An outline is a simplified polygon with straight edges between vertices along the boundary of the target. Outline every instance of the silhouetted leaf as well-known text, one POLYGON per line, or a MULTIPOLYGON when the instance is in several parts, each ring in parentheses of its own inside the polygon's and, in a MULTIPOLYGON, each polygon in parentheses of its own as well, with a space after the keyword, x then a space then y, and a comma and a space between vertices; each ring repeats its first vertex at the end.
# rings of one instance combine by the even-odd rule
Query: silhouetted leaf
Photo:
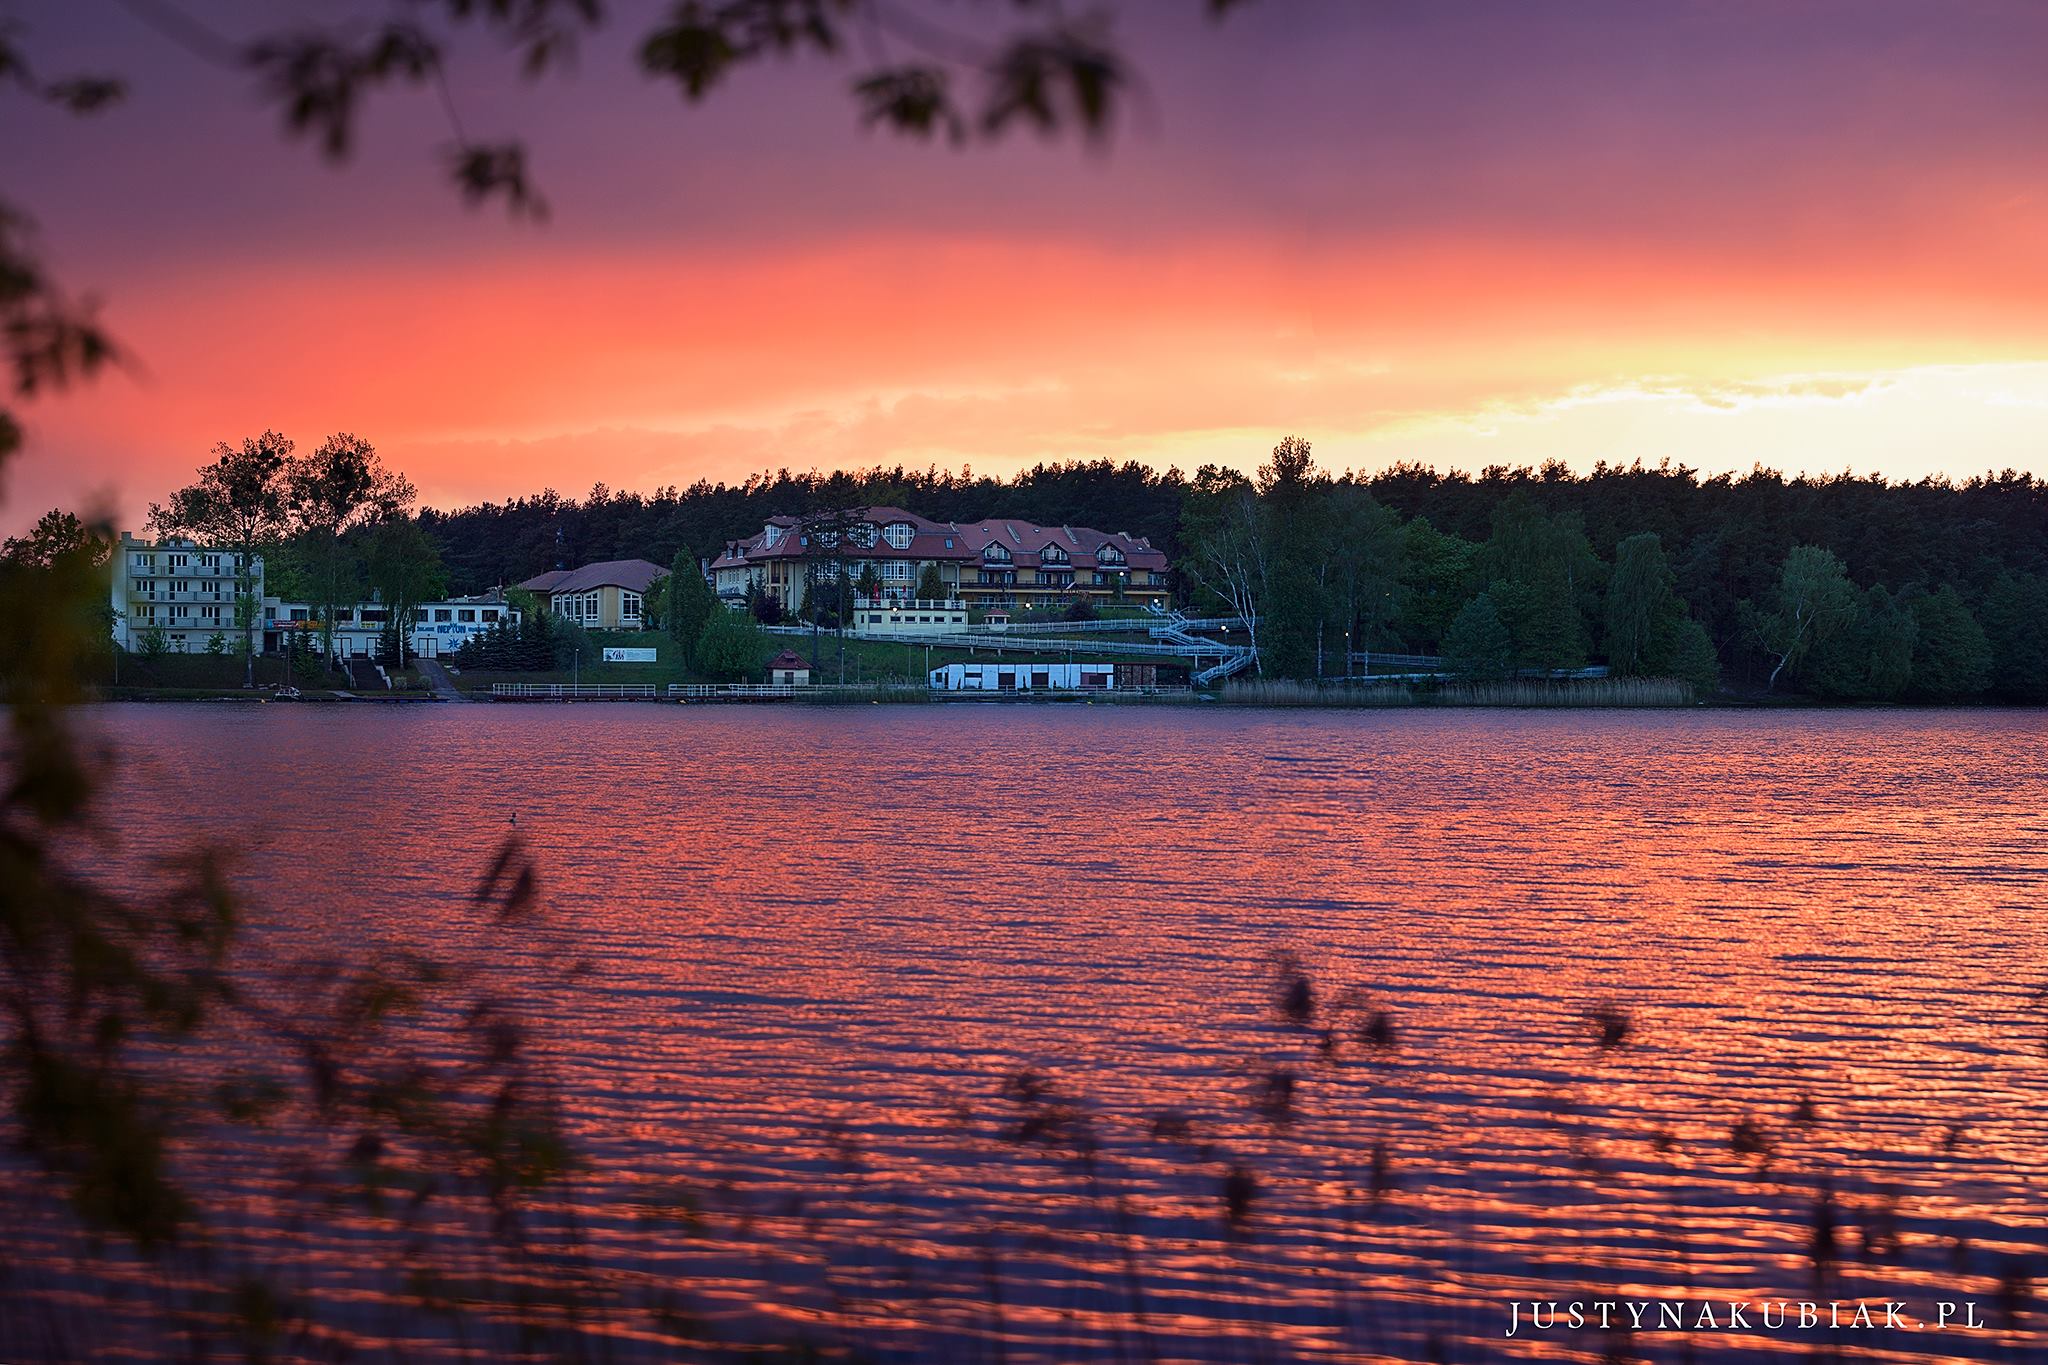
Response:
POLYGON ((468 145, 456 148, 451 157, 452 175, 467 202, 480 203, 494 196, 503 195, 510 214, 543 221, 548 215, 547 202, 534 190, 528 175, 524 148, 517 143, 493 145, 468 145))
POLYGON ((965 139, 968 126, 950 98, 948 72, 935 65, 914 65, 878 71, 855 82, 854 90, 863 107, 862 122, 869 127, 882 122, 898 131, 926 139, 941 131, 955 144, 965 139))
POLYGON ((127 89, 125 82, 113 78, 79 77, 56 82, 44 88, 45 98, 73 113, 82 114, 95 113, 124 99, 127 89))
POLYGON ((991 90, 981 116, 983 130, 998 135, 1021 119, 1043 133, 1053 132, 1070 116, 1091 140, 1105 137, 1114 99, 1127 82, 1121 61, 1103 42, 1072 29, 1059 29, 1047 34, 1020 38, 1011 43, 990 67, 991 90))

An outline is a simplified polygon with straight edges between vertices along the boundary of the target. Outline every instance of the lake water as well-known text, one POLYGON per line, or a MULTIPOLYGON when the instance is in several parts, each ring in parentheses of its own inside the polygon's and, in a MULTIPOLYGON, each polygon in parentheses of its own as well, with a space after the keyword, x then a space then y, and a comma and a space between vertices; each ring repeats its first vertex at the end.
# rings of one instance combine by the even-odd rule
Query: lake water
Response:
MULTIPOLYGON (((127 870, 198 835, 236 841, 266 952, 476 943, 475 879, 514 821, 537 865, 553 936, 495 964, 525 988, 585 1160, 580 1234, 611 1299, 590 1328, 619 1359, 686 1357, 709 1341, 813 1342, 893 1360, 1746 1359, 1806 1354, 1895 1361, 2019 1359, 2041 1349, 2034 1276, 2048 1273, 2048 1013, 2048 716, 2011 712, 1267 712, 1067 706, 810 707, 102 707, 91 719, 127 756, 115 806, 127 870), (1505 1333, 1510 1300, 1706 1299, 1894 1299, 1930 1319, 1937 1300, 1975 1302, 1978 1331, 1505 1333), (1278 1008, 1279 953, 1296 954, 1315 1002, 1305 1027, 1278 1008), (1247 1216, 1232 1224, 1220 1190, 1233 1166, 1254 1180, 1247 1216), (554 978, 567 955, 589 960, 587 977, 554 978)), ((311 1229, 277 1253, 337 1268, 321 1288, 347 1287, 349 1253, 311 1229)))

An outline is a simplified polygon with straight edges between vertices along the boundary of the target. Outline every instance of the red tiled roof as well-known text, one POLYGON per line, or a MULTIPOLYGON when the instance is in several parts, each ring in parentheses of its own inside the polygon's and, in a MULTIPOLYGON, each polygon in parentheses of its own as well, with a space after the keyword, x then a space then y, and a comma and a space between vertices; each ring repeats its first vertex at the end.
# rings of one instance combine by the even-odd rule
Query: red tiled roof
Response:
POLYGON ((791 650, 785 649, 768 662, 767 668, 771 671, 796 669, 808 671, 811 667, 810 663, 791 650))
POLYGON ((644 592, 654 580, 667 574, 667 569, 641 559, 627 559, 593 563, 568 571, 550 571, 518 585, 533 591, 549 593, 584 591, 604 586, 615 586, 636 592, 644 592))
MULTIPOLYGON (((867 508, 866 521, 878 528, 874 545, 853 547, 849 558, 978 561, 990 544, 1002 544, 1018 566, 1036 567, 1048 547, 1057 546, 1075 569, 1097 569, 1102 548, 1112 545, 1122 556, 1125 568, 1166 570, 1166 556, 1143 539, 1079 527, 1043 527, 1017 520, 993 519, 975 523, 938 523, 894 507, 867 508), (907 524, 913 529, 909 545, 900 548, 889 544, 882 530, 891 524, 907 524)), ((757 536, 729 544, 713 562, 712 569, 741 567, 753 561, 802 558, 805 549, 800 536, 792 533, 799 524, 795 517, 774 517, 757 536), (773 546, 767 544, 771 527, 779 533, 773 546)))

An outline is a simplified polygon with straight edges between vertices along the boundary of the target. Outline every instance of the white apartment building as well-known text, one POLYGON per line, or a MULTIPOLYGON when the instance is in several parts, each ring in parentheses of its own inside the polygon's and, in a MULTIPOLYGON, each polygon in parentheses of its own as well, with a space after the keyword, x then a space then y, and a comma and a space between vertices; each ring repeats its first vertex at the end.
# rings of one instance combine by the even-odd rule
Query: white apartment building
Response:
POLYGON ((189 540, 146 541, 124 531, 113 557, 110 603, 113 610, 113 639, 126 650, 141 651, 152 632, 161 632, 162 643, 169 652, 204 653, 215 636, 221 636, 228 652, 241 653, 242 633, 263 598, 263 557, 252 556, 245 581, 241 556, 229 551, 204 548, 189 540))

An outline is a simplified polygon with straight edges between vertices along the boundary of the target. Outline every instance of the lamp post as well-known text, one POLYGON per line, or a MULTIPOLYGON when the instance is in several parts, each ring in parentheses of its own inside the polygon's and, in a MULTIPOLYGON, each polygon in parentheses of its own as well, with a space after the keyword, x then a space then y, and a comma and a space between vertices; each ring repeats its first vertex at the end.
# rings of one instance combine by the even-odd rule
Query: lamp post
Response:
POLYGON ((572 649, 572 695, 580 686, 580 649, 572 649))

